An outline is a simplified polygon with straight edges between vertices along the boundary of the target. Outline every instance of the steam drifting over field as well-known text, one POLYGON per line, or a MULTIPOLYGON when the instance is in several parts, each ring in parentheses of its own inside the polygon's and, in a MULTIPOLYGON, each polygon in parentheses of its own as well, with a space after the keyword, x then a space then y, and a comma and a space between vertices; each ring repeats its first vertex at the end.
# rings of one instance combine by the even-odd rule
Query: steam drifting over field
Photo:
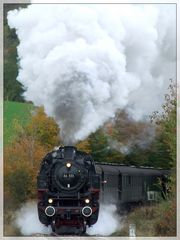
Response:
POLYGON ((96 130, 106 121, 113 116, 118 109, 126 108, 135 119, 139 119, 159 108, 163 100, 163 96, 169 83, 169 78, 175 79, 175 33, 176 25, 175 6, 170 4, 150 5, 97 5, 89 4, 81 5, 65 4, 61 5, 49 4, 33 4, 24 9, 10 11, 8 15, 8 23, 11 28, 15 28, 20 42, 18 47, 19 67, 18 81, 22 83, 26 90, 24 95, 26 99, 33 101, 35 105, 44 105, 46 113, 54 118, 60 126, 63 139, 65 144, 71 144, 83 139, 96 130))

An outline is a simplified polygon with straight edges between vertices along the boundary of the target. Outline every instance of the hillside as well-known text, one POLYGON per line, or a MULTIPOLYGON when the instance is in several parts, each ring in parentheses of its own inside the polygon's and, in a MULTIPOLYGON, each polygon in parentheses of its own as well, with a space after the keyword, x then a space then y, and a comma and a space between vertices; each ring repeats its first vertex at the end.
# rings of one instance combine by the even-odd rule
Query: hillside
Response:
POLYGON ((33 112, 34 107, 32 104, 26 103, 13 102, 9 101, 5 101, 4 104, 4 143, 5 145, 11 142, 11 140, 15 137, 15 133, 16 131, 14 127, 16 122, 20 123, 23 126, 27 123, 30 118, 31 114, 32 110, 33 112))

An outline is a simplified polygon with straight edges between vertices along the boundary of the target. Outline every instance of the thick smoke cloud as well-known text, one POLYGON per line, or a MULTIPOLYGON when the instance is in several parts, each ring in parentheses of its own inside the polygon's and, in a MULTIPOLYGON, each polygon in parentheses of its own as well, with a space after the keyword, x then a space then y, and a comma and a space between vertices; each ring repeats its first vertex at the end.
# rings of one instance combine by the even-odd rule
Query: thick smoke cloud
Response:
POLYGON ((175 79, 175 6, 166 4, 154 5, 95 5, 91 4, 79 5, 32 4, 25 9, 10 11, 8 15, 8 23, 11 28, 15 28, 20 42, 18 47, 19 69, 18 81, 22 83, 26 90, 24 96, 26 100, 33 101, 35 105, 44 105, 47 114, 55 118, 61 129, 61 133, 65 144, 71 144, 83 139, 96 130, 120 109, 126 108, 135 119, 140 119, 160 107, 169 82, 169 78, 175 79))

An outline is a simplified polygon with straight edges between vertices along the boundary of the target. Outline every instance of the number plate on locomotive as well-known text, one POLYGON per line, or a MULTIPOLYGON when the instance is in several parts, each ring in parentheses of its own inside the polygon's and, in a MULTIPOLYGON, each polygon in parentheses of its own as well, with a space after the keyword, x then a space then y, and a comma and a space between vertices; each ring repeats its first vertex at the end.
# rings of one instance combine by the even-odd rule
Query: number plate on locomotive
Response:
POLYGON ((75 176, 75 175, 71 173, 69 174, 64 174, 63 177, 66 178, 74 178, 75 176))

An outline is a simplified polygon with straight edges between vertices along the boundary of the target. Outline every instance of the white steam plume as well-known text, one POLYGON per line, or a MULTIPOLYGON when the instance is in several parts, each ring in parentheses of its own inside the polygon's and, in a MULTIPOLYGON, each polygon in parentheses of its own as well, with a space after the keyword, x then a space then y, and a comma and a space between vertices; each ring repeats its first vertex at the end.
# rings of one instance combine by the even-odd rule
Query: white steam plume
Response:
MULTIPOLYGON (((49 235, 53 232, 50 226, 48 227, 40 223, 39 218, 38 220, 37 206, 36 202, 31 201, 33 202, 28 202, 21 207, 15 214, 15 226, 19 228, 20 230, 22 235, 29 236, 36 234, 40 234, 49 235)), ((91 235, 95 235, 108 236, 110 235, 121 228, 121 220, 116 211, 116 206, 112 204, 106 205, 101 204, 100 207, 99 217, 97 223, 89 228, 87 230, 87 234, 91 235)))
POLYGON ((96 224, 95 224, 86 230, 89 235, 95 235, 108 236, 115 232, 115 231, 120 230, 120 217, 117 215, 116 210, 116 206, 112 204, 108 204, 110 205, 100 205, 100 210, 98 220, 96 224))
POLYGON ((111 117, 113 117, 116 111, 126 107, 135 119, 139 119, 160 107, 169 82, 169 78, 175 78, 175 25, 176 21, 175 10, 175 5, 171 4, 149 5, 129 5, 125 4, 109 5, 80 4, 76 5, 66 4, 33 4, 24 9, 16 10, 8 12, 8 23, 11 28, 15 28, 20 42, 18 47, 19 67, 19 74, 17 79, 23 84, 26 90, 24 95, 26 100, 33 101, 35 105, 44 105, 47 114, 55 118, 61 129, 61 133, 65 144, 70 144, 83 139, 96 130, 111 117))
POLYGON ((38 218, 37 205, 37 203, 35 202, 28 202, 22 206, 22 208, 17 211, 15 219, 15 224, 20 230, 22 234, 22 235, 26 235, 28 236, 34 234, 42 233, 45 234, 49 234, 52 232, 51 227, 46 227, 45 225, 41 224, 38 218))

